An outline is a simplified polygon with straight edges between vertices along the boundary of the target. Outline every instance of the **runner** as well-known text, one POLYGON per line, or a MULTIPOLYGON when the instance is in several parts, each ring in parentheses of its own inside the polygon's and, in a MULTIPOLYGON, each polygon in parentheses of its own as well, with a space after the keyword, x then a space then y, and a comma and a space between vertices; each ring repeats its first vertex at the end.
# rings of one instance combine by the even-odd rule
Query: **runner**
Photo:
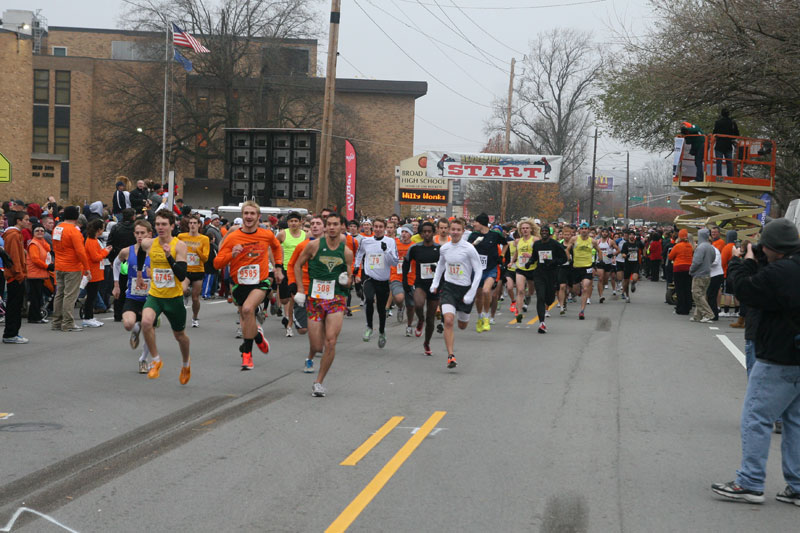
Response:
POLYGON ((610 237, 609 228, 601 228, 601 235, 597 242, 598 248, 598 287, 599 303, 603 304, 605 300, 602 292, 611 279, 612 287, 612 295, 616 298, 616 288, 614 285, 614 264, 616 256, 620 251, 615 241, 610 237))
MULTIPOLYGON (((113 265, 113 272, 114 286, 112 292, 115 299, 119 298, 121 291, 119 281, 121 274, 127 276, 127 280, 122 317, 122 323, 125 330, 131 332, 130 341, 131 349, 136 349, 140 343, 142 312, 148 294, 150 279, 148 273, 150 266, 150 257, 146 258, 142 272, 145 288, 140 290, 135 282, 138 273, 137 262, 132 259, 137 257, 140 246, 143 240, 152 238, 152 227, 147 220, 137 220, 134 224, 134 235, 137 243, 121 250, 115 259, 113 265)), ((145 374, 149 373, 150 365, 147 360, 149 352, 145 341, 139 361, 139 374, 145 374)))
MULTIPOLYGON (((614 256, 615 280, 615 291, 624 297, 623 290, 622 291, 623 279, 624 263, 619 253, 614 256)), ((614 235, 614 241, 621 252, 621 248, 625 241, 623 235, 620 231, 616 231, 614 235)))
MULTIPOLYGON (((475 219, 474 229, 467 240, 474 245, 478 253, 482 268, 480 279, 481 289, 477 294, 476 305, 479 316, 476 326, 476 332, 483 332, 490 331, 491 327, 489 318, 492 299, 492 290, 498 276, 497 269, 499 258, 498 246, 504 251, 505 245, 504 239, 497 233, 488 229, 489 219, 485 213, 481 213, 475 219)), ((450 225, 451 241, 453 238, 453 225, 450 225)), ((464 233, 462 228, 459 238, 464 233)))
POLYGON ((191 376, 190 359, 190 341, 185 333, 186 317, 186 310, 183 304, 183 291, 180 283, 186 278, 187 266, 187 246, 172 234, 175 226, 175 218, 172 211, 163 209, 155 213, 155 229, 158 237, 142 239, 137 253, 136 288, 140 291, 148 290, 142 313, 141 327, 152 361, 147 378, 154 379, 159 377, 163 363, 158 352, 154 328, 155 322, 162 313, 167 317, 182 355, 182 364, 179 380, 182 385, 188 384, 191 376), (145 284, 143 272, 148 255, 150 260, 149 276, 151 283, 145 284))
MULTIPOLYGON (((350 237, 347 242, 353 242, 352 249, 355 250, 354 256, 364 237, 364 236, 359 233, 359 223, 355 220, 350 220, 348 223, 348 234, 350 237)), ((361 283, 354 283, 348 293, 347 302, 347 308, 346 317, 352 317, 351 304, 352 289, 355 289, 356 294, 361 301, 363 306, 364 301, 361 283)))
POLYGON ((557 272, 560 267, 567 259, 567 255, 563 245, 551 238, 550 228, 545 226, 540 239, 533 244, 532 253, 529 262, 535 263, 539 266, 533 270, 533 279, 535 286, 537 313, 540 324, 537 332, 543 334, 548 332, 545 322, 548 315, 547 311, 555 300, 555 290, 557 283, 557 272))
POLYGON ((600 252, 596 241, 589 237, 589 227, 587 222, 581 224, 578 235, 573 236, 570 240, 567 248, 571 253, 573 265, 571 282, 576 293, 580 290, 581 300, 581 308, 578 316, 580 320, 585 320, 585 309, 592 292, 593 278, 593 252, 600 252))
POLYGON ((423 222, 420 227, 420 234, 423 240, 410 248, 403 263, 403 285, 408 293, 412 291, 414 306, 418 319, 418 323, 414 333, 418 337, 422 336, 423 322, 425 333, 423 347, 425 355, 432 356, 430 341, 433 333, 437 308, 439 304, 439 295, 430 291, 439 257, 441 246, 434 242, 434 225, 430 222, 423 222), (412 262, 415 270, 411 271, 412 262))
POLYGON ((440 246, 445 243, 450 241, 449 230, 449 221, 445 218, 440 218, 437 223, 437 233, 434 237, 434 242, 440 246))
POLYGON ((456 368, 457 362, 454 353, 454 323, 457 316, 459 329, 466 329, 475 296, 481 283, 482 262, 475 247, 461 240, 467 222, 462 218, 455 218, 450 221, 450 231, 451 241, 441 246, 439 260, 429 292, 435 295, 444 276, 440 295, 442 311, 444 318, 444 339, 448 355, 447 368, 456 368))
POLYGON ((378 217, 372 223, 373 236, 364 238, 358 250, 355 260, 355 267, 359 272, 355 278, 356 282, 363 280, 363 289, 366 302, 365 312, 367 325, 363 337, 363 342, 369 342, 373 332, 373 317, 375 306, 377 306, 379 321, 379 335, 378 346, 382 349, 386 343, 385 329, 386 317, 386 306, 390 292, 390 283, 391 268, 399 262, 394 238, 385 238, 385 221, 378 217))
POLYGON ((637 237, 635 231, 631 230, 627 233, 628 240, 623 243, 620 255, 624 258, 623 275, 623 296, 627 303, 630 303, 630 293, 635 291, 639 275, 641 259, 644 246, 642 242, 637 237))
MULTIPOLYGON (((414 300, 413 294, 403 280, 403 271, 405 267, 405 259, 408 251, 413 245, 411 241, 412 233, 412 229, 410 225, 405 225, 400 228, 401 233, 401 237, 395 241, 397 249, 399 262, 397 266, 392 268, 392 272, 390 278, 390 289, 392 294, 392 298, 398 309, 398 322, 403 322, 403 309, 405 305, 406 313, 407 325, 405 333, 405 337, 411 337, 414 333, 414 328, 412 324, 414 316, 414 307, 411 305, 414 300)), ((412 278, 411 283, 415 280, 412 278)))
POLYGON ((346 218, 333 213, 326 220, 325 237, 309 242, 303 249, 294 266, 295 276, 298 280, 303 278, 303 267, 308 264, 308 276, 311 284, 308 298, 306 298, 306 287, 299 285, 295 300, 298 306, 305 304, 309 322, 308 333, 311 353, 324 351, 317 376, 312 388, 312 397, 324 397, 328 393, 323 383, 335 357, 336 344, 343 322, 346 309, 346 296, 352 280, 352 267, 354 260, 352 252, 346 245, 342 236, 342 225, 346 223, 346 218))
POLYGON ((269 353, 269 344, 256 320, 256 315, 259 305, 263 303, 270 288, 269 276, 270 272, 270 250, 275 262, 275 282, 280 284, 283 279, 283 252, 281 246, 272 231, 259 227, 260 207, 254 200, 242 203, 242 224, 239 229, 229 231, 222 243, 214 262, 215 268, 221 269, 230 263, 233 301, 239 309, 240 321, 243 338, 240 348, 243 371, 253 370, 252 349, 254 342, 264 354, 269 353))
POLYGON ((516 316, 518 312, 516 301, 515 291, 516 283, 516 263, 512 261, 512 258, 516 256, 517 252, 515 239, 509 234, 507 238, 508 245, 505 253, 506 263, 506 268, 504 284, 511 300, 510 308, 509 309, 512 315, 516 316))
POLYGON ((184 305, 188 305, 189 298, 191 298, 192 312, 191 327, 196 328, 200 327, 198 318, 200 307, 200 299, 205 271, 205 265, 210 255, 210 241, 208 237, 199 233, 201 222, 198 214, 192 213, 185 217, 188 223, 188 232, 180 233, 176 237, 186 244, 187 250, 187 276, 183 283, 184 305))
POLYGON ((539 240, 540 227, 536 226, 528 219, 522 219, 518 225, 518 229, 520 236, 515 242, 515 247, 516 253, 511 260, 515 264, 516 268, 515 282, 516 286, 516 300, 522 303, 522 309, 517 311, 516 319, 520 324, 523 318, 523 313, 527 313, 528 307, 526 300, 527 293, 533 293, 534 289, 534 273, 538 263, 537 261, 531 261, 533 254, 533 244, 539 240))
MULTIPOLYGON (((279 232, 276 236, 283 249, 283 256, 285 260, 291 258, 297 246, 306 239, 306 235, 305 231, 301 229, 301 217, 299 213, 295 212, 290 212, 287 217, 287 221, 288 228, 279 232)), ((292 337, 293 333, 291 320, 294 315, 293 313, 294 301, 289 290, 288 274, 279 285, 278 289, 280 301, 284 308, 284 315, 282 319, 282 324, 286 330, 286 337, 292 337)))

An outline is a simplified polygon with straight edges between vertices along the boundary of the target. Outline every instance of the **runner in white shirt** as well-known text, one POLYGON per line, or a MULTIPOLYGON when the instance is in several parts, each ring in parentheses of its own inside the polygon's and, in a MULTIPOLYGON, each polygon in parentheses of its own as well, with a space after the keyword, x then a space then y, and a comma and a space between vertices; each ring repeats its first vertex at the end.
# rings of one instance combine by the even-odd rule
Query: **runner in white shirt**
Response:
POLYGON ((375 306, 377 305, 379 320, 379 335, 378 346, 382 349, 386 343, 385 329, 386 317, 386 306, 390 293, 390 285, 391 267, 398 264, 398 255, 394 236, 386 237, 385 232, 386 225, 384 219, 377 218, 372 221, 373 236, 363 238, 356 254, 355 263, 358 273, 355 277, 356 283, 363 281, 363 290, 366 303, 365 313, 367 325, 363 338, 363 342, 369 342, 373 332, 373 317, 375 306))
POLYGON ((448 354, 447 367, 453 368, 457 365, 454 353, 454 321, 457 314, 459 329, 465 329, 468 324, 473 302, 481 281, 481 275, 483 271, 482 263, 475 247, 462 238, 466 222, 463 218, 455 218, 449 222, 451 241, 441 247, 439 260, 430 290, 433 294, 437 291, 443 276, 444 280, 441 293, 441 308, 444 319, 444 338, 448 354))

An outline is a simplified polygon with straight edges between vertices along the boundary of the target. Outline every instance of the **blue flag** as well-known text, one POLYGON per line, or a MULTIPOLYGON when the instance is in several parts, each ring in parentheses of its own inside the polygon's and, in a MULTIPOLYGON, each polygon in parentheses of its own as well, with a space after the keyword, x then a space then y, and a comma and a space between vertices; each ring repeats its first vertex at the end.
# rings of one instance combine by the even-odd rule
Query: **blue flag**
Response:
POLYGON ((192 62, 188 59, 184 57, 175 49, 174 52, 174 60, 181 64, 187 72, 191 72, 193 68, 192 62))

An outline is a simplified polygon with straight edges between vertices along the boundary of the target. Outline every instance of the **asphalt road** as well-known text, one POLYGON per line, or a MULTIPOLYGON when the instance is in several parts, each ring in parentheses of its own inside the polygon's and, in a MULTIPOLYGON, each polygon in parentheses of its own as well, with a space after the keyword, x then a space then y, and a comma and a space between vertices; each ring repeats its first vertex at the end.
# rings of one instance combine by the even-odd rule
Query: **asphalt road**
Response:
MULTIPOLYGON (((72 334, 50 332, 49 326, 22 326, 31 343, 23 346, 0 345, 0 413, 14 413, 0 422, 0 532, 20 507, 33 509, 77 532, 360 531, 447 531, 626 532, 797 531, 799 509, 773 500, 784 485, 780 468, 780 436, 774 437, 768 472, 766 503, 760 506, 721 501, 710 492, 711 482, 732 480, 740 460, 739 419, 746 381, 744 368, 718 335, 725 335, 733 349, 743 350, 743 335, 724 319, 711 327, 677 318, 663 301, 663 285, 642 282, 631 304, 611 300, 589 306, 585 322, 577 319, 577 306, 548 320, 549 334, 537 335, 536 324, 510 325, 506 302, 492 332, 479 334, 471 327, 456 334, 457 369, 447 371, 442 335, 434 334, 434 357, 423 356, 420 339, 403 337, 404 330, 390 317, 386 349, 362 342, 363 312, 346 321, 335 362, 327 380, 328 397, 311 398, 312 376, 301 372, 308 341, 302 336, 283 338, 277 318, 264 323, 273 348, 268 356, 255 356, 255 371, 240 372, 232 305, 218 301, 201 309, 201 329, 191 330, 193 374, 188 386, 178 384, 179 353, 166 327, 157 331, 165 364, 158 381, 137 374, 137 355, 128 348, 128 334, 107 317, 105 327, 72 334), (357 449, 362 452, 346 466, 341 464, 357 449), (375 447, 361 446, 372 437, 375 447)), ((63 527, 23 511, 10 531, 45 532, 66 531, 63 527)))

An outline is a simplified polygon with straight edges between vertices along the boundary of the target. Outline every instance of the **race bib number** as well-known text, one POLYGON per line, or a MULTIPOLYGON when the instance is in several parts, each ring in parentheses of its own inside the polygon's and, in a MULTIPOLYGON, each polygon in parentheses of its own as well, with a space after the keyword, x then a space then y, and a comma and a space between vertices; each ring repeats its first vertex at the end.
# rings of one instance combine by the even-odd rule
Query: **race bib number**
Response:
POLYGON ((144 279, 145 287, 144 289, 138 289, 134 280, 131 286, 131 295, 136 296, 142 297, 147 296, 149 290, 150 280, 148 279, 144 279))
POLYGON ((485 255, 479 255, 480 260, 482 269, 486 270, 485 269, 487 268, 488 260, 487 256, 485 255))
POLYGON ((592 274, 594 271, 594 269, 590 267, 591 268, 587 268, 586 271, 587 273, 592 274))
MULTIPOLYGON (((519 268, 525 268, 529 259, 530 259, 531 255, 526 253, 524 253, 519 255, 517 262, 517 264, 519 268)), ((485 264, 484 267, 485 269, 485 264)))
POLYGON ((196 253, 187 253, 187 262, 188 266, 199 266, 200 264, 200 258, 198 254, 196 253))
POLYGON ((330 300, 334 298, 335 280, 318 280, 314 279, 312 284, 311 297, 317 299, 330 300))
POLYGON ((254 285, 260 283, 260 265, 255 264, 253 265, 247 265, 240 267, 237 273, 238 284, 247 285, 254 285))
POLYGON ((630 251, 628 254, 628 260, 631 261, 638 261, 638 251, 630 251))
POLYGON ((421 263, 420 266, 420 275, 421 279, 433 279, 435 272, 434 267, 435 269, 435 263, 421 263))
POLYGON ((450 276, 459 277, 464 276, 465 272, 461 263, 447 263, 447 271, 450 276))
POLYGON ((538 251, 539 261, 541 263, 542 263, 546 261, 552 260, 553 258, 552 250, 542 250, 538 251))
POLYGON ((404 257, 400 257, 398 263, 396 267, 396 270, 398 274, 401 274, 403 270, 403 267, 405 259, 404 257))
POLYGON ((376 269, 380 270, 384 268, 385 264, 384 254, 367 254, 367 265, 370 270, 376 269))
POLYGON ((52 237, 53 240, 60 241, 62 238, 63 226, 59 226, 54 229, 52 237))
POLYGON ((152 281, 156 288, 170 288, 175 287, 175 280, 173 272, 171 269, 163 269, 157 268, 152 270, 152 281))

